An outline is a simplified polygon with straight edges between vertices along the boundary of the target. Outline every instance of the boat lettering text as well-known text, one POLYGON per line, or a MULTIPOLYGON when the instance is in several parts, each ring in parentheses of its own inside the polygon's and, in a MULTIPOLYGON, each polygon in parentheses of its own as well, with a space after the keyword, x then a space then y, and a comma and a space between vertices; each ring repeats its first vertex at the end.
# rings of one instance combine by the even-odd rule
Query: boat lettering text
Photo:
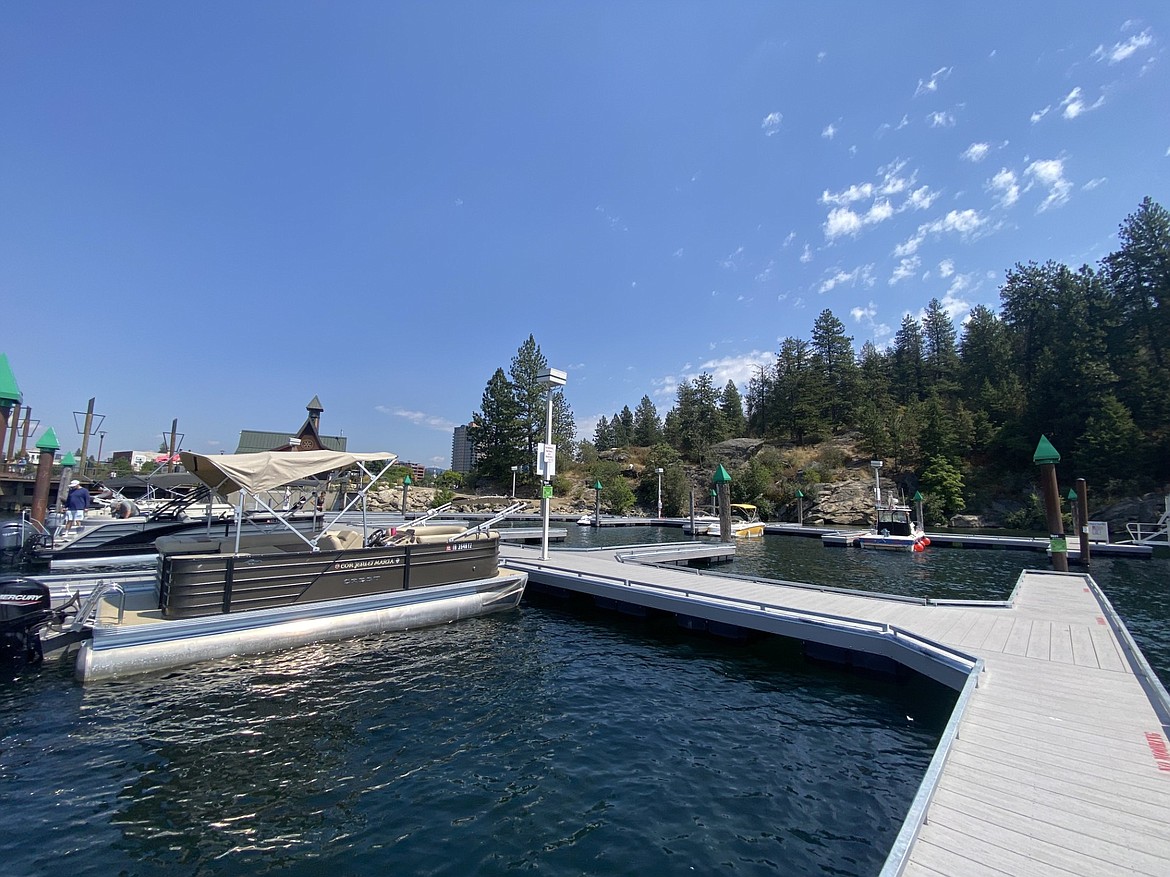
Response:
POLYGON ((468 550, 474 547, 473 543, 467 542, 462 542, 458 543, 447 543, 445 551, 455 551, 468 550))
POLYGON ((333 571, 359 570, 402 565, 403 561, 403 556, 398 556, 363 560, 339 561, 333 567, 333 571))
POLYGON ((374 575, 369 575, 367 576, 363 576, 347 577, 343 579, 343 586, 352 586, 364 584, 378 580, 380 576, 374 575))

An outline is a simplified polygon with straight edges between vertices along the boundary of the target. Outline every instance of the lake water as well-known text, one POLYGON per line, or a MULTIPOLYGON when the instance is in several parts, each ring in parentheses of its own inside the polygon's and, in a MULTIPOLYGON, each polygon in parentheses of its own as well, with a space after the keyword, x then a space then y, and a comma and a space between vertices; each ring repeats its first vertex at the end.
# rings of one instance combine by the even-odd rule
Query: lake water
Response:
MULTIPOLYGON (((877 874, 933 751, 955 695, 927 681, 860 677, 805 662, 792 645, 773 639, 740 646, 683 634, 668 624, 526 603, 517 611, 439 628, 323 645, 81 689, 59 665, 0 682, 0 803, 11 816, 0 846, 6 875, 86 875, 411 874, 819 874, 877 874)), ((769 537, 741 544, 731 572, 906 593, 999 598, 1009 593, 1021 568, 1045 565, 1043 554, 943 549, 916 555, 823 548, 816 539, 769 537)), ((1100 560, 1091 568, 1163 677, 1170 662, 1166 561, 1100 560)), ((650 528, 594 530, 569 524, 569 545, 680 540, 679 530, 650 528)))

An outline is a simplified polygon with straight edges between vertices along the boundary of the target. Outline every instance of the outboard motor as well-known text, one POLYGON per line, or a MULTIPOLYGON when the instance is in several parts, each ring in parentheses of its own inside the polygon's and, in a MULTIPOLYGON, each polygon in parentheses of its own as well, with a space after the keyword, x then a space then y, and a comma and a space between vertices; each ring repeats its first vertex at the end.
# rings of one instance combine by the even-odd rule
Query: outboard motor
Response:
POLYGON ((21 666, 38 663, 44 658, 39 634, 52 616, 49 588, 41 582, 23 577, 0 577, 0 665, 12 665, 21 666))

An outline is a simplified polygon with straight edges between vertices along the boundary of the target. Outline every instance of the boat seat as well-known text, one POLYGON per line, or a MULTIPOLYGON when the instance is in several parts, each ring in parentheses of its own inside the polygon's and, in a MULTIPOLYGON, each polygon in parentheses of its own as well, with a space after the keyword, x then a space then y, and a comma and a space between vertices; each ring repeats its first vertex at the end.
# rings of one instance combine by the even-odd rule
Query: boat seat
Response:
POLYGON ((323 533, 317 540, 318 547, 324 551, 336 551, 362 548, 364 544, 363 536, 360 532, 350 529, 343 529, 339 530, 329 530, 323 533))

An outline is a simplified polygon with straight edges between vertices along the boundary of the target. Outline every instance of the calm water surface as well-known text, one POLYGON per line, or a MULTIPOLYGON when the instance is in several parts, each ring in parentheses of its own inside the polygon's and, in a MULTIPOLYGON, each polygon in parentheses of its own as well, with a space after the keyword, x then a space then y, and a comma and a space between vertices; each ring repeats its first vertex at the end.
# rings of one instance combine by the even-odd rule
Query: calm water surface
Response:
MULTIPOLYGON (((953 702, 953 694, 925 681, 862 678, 806 663, 780 640, 738 646, 685 635, 669 626, 527 603, 518 611, 440 628, 319 646, 81 689, 60 666, 0 683, 0 805, 23 826, 0 834, 5 874, 136 875, 354 874, 686 874, 690 873, 876 875, 916 789, 953 702)), ((1001 598, 1009 593, 1021 568, 1044 565, 1042 554, 942 549, 917 556, 824 548, 814 539, 772 537, 742 544, 730 572, 904 593, 1001 598)), ((1167 561, 1097 561, 1092 570, 1159 671, 1170 665, 1167 561)), ((644 528, 594 531, 569 525, 569 545, 681 540, 679 530, 644 528)))

